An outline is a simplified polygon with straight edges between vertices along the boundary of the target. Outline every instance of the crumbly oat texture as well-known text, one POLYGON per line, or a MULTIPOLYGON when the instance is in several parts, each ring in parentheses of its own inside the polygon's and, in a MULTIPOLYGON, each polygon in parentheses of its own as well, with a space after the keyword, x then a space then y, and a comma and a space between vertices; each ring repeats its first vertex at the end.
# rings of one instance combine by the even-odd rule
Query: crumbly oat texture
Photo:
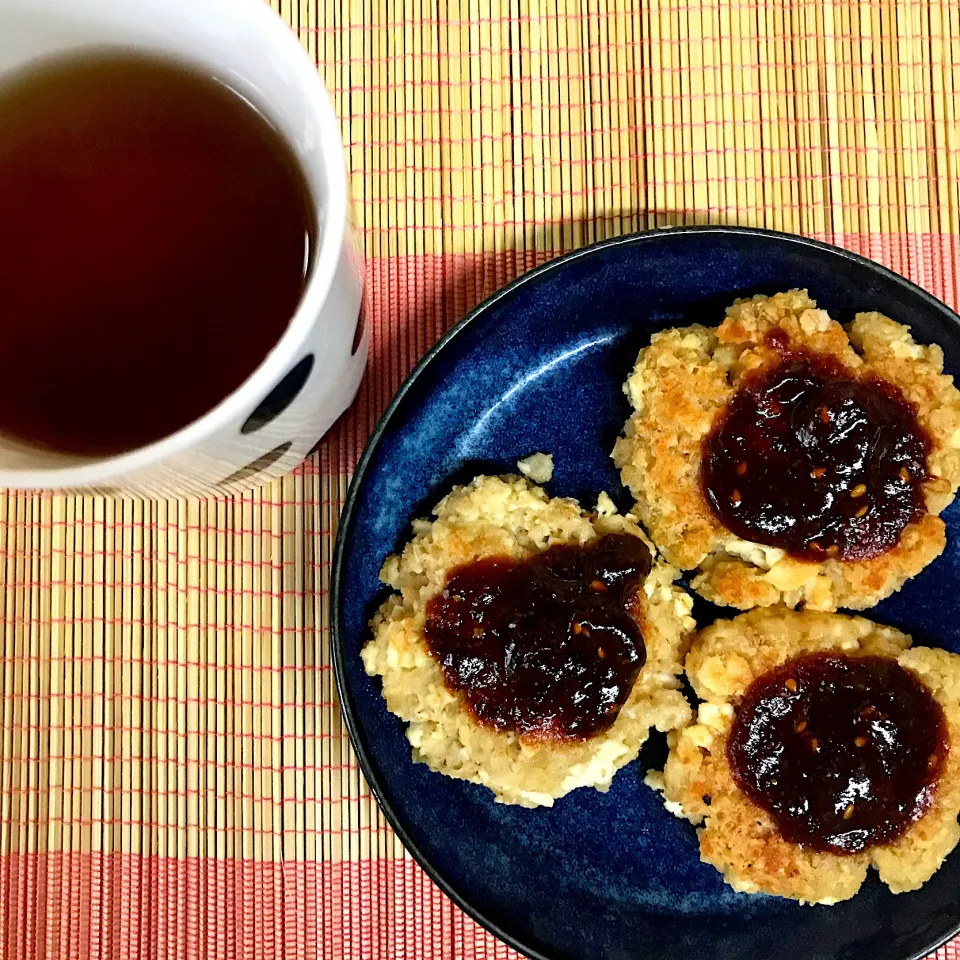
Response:
POLYGON ((941 650, 910 646, 910 638, 896 630, 854 616, 773 608, 752 611, 728 621, 719 621, 699 633, 686 660, 687 676, 702 702, 695 724, 669 735, 670 751, 663 774, 651 774, 647 783, 661 790, 670 811, 699 825, 701 859, 717 868, 736 891, 777 895, 810 903, 831 904, 855 895, 872 865, 894 894, 917 889, 933 875, 960 839, 960 657, 941 650), (944 710, 951 747, 931 807, 895 841, 852 855, 841 855, 805 848, 782 839, 772 816, 739 791, 731 775, 726 749, 738 702, 754 680, 800 654, 834 650, 851 656, 874 655, 893 657, 925 684, 944 710))
POLYGON ((595 514, 585 514, 575 500, 548 497, 544 490, 521 477, 481 476, 467 486, 455 488, 434 510, 435 519, 414 521, 414 537, 401 554, 388 557, 380 578, 395 591, 372 619, 373 637, 361 651, 367 674, 381 676, 387 708, 408 723, 407 736, 413 748, 413 758, 446 775, 482 784, 492 789, 498 801, 530 807, 547 806, 577 787, 590 786, 606 791, 615 772, 637 756, 652 727, 666 732, 690 722, 691 710, 679 687, 682 661, 694 629, 691 597, 673 584, 678 571, 661 560, 655 560, 637 600, 647 658, 632 691, 611 728, 587 740, 560 742, 530 742, 511 732, 481 726, 460 697, 447 688, 441 668, 429 651, 423 636, 427 602, 443 588, 448 571, 461 564, 496 555, 522 559, 556 544, 581 543, 610 532, 644 536, 633 518, 617 514, 610 498, 602 494, 595 514))
POLYGON ((878 313, 860 313, 846 329, 817 307, 805 291, 795 290, 769 297, 759 296, 733 304, 719 328, 696 326, 660 332, 641 353, 625 388, 634 411, 612 455, 636 500, 638 516, 667 560, 684 569, 701 568, 691 586, 712 602, 741 609, 778 604, 828 611, 843 607, 864 610, 892 593, 936 558, 945 547, 945 527, 938 514, 951 502, 960 482, 960 392, 943 372, 942 349, 915 343, 908 328, 878 313), (748 373, 776 361, 777 352, 763 341, 774 328, 786 333, 791 348, 820 353, 841 362, 856 376, 867 372, 896 384, 915 409, 930 438, 929 479, 923 486, 927 513, 904 529, 895 548, 866 561, 823 560, 820 564, 793 559, 780 549, 742 540, 721 524, 705 500, 700 477, 702 443, 748 373))

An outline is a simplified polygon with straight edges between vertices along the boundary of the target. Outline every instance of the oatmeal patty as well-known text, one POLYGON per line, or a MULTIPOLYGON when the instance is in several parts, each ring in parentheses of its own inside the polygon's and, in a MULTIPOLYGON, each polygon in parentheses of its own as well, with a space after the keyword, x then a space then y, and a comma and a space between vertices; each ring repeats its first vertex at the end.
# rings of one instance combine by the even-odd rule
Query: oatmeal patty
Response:
POLYGON ((585 514, 574 499, 550 499, 542 488, 521 477, 483 477, 454 490, 435 507, 435 519, 414 521, 414 537, 401 554, 387 558, 380 578, 395 590, 372 619, 373 638, 361 652, 367 673, 381 676, 387 708, 406 722, 414 759, 442 773, 488 786, 499 801, 532 807, 546 805, 581 785, 607 790, 615 772, 637 756, 652 727, 666 732, 690 722, 690 708, 679 688, 682 660, 694 628, 691 597, 673 585, 678 571, 658 558, 632 517, 619 515, 604 494, 595 514, 585 514))
POLYGON ((820 610, 866 609, 896 590, 943 552, 946 528, 938 516, 952 500, 960 481, 960 393, 944 373, 941 348, 916 344, 908 328, 878 313, 859 313, 846 330, 816 306, 803 290, 734 303, 719 328, 696 326, 662 331, 643 349, 625 389, 635 410, 612 454, 637 502, 636 512, 666 559, 684 569, 700 568, 691 585, 713 602, 743 609, 776 604, 820 610))
POLYGON ((910 646, 910 637, 864 619, 828 613, 791 611, 779 606, 716 622, 698 635, 686 660, 686 673, 701 702, 696 724, 669 735, 670 750, 663 774, 650 774, 648 784, 662 790, 668 810, 699 825, 701 859, 717 868, 732 887, 741 892, 760 892, 827 905, 854 896, 872 865, 894 893, 916 889, 931 877, 960 839, 960 751, 952 747, 960 742, 960 657, 941 650, 910 646))

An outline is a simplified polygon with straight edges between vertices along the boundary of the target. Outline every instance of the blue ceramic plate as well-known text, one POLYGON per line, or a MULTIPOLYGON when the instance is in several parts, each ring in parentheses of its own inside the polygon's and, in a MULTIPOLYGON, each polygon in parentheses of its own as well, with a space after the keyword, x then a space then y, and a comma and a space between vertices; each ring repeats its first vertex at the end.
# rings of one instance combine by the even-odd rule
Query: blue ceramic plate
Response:
MULTIPOLYGON (((554 453, 556 468, 549 493, 574 496, 590 507, 601 489, 630 505, 608 454, 629 412, 621 388, 638 352, 656 329, 700 321, 714 325, 735 297, 803 286, 842 323, 861 310, 877 309, 912 327, 918 340, 942 345, 949 371, 960 372, 960 318, 922 290, 878 265, 835 248, 793 236, 736 228, 686 228, 635 235, 582 250, 527 274, 476 309, 436 346, 406 381, 374 433, 355 476, 342 519, 333 572, 334 660, 343 710, 363 771, 390 822, 413 855, 447 894, 488 929, 530 957, 554 960, 646 960, 650 958, 729 960, 901 960, 923 956, 960 928, 960 853, 954 854, 921 891, 893 897, 873 876, 854 899, 833 907, 803 907, 779 898, 735 894, 699 856, 693 827, 670 815, 642 779, 646 766, 662 760, 663 744, 649 743, 640 759, 618 773, 608 794, 578 789, 550 809, 530 810, 496 804, 486 788, 440 776, 411 761, 401 722, 385 710, 378 682, 365 676, 359 655, 369 619, 385 595, 377 575, 383 559, 409 539, 411 519, 424 515, 451 486, 480 473, 514 471, 517 459, 539 450, 554 453)), ((960 511, 955 504, 945 515, 949 528, 947 553, 869 616, 908 631, 917 641, 960 652, 960 511)), ((696 613, 702 626, 718 612, 700 603, 696 613)))

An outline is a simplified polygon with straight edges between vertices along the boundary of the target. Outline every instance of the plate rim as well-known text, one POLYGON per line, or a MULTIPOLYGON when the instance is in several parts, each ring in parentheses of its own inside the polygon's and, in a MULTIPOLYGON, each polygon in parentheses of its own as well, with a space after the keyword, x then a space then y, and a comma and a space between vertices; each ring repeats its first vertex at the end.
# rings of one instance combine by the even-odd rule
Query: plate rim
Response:
MULTIPOLYGON (((497 290, 464 315, 416 363, 392 397, 367 440, 352 477, 338 521, 337 535, 331 565, 330 598, 330 633, 332 665, 341 715, 363 776, 382 813, 408 853, 434 884, 477 924, 529 960, 571 960, 557 952, 545 953, 524 943, 482 914, 426 856, 410 835, 403 821, 388 799, 370 755, 367 738, 358 719, 353 696, 345 675, 345 649, 341 597, 344 574, 345 546, 354 518, 358 496, 382 439, 403 399, 440 353, 489 309, 524 285, 579 259, 622 245, 640 244, 662 236, 720 234, 764 238, 822 250, 865 266, 910 289, 936 311, 950 315, 960 330, 960 316, 942 301, 916 283, 876 261, 827 242, 797 234, 763 228, 718 224, 688 224, 648 229, 601 240, 554 257, 525 272, 497 290)), ((904 956, 901 960, 922 960, 960 934, 960 910, 953 928, 946 934, 904 956)))

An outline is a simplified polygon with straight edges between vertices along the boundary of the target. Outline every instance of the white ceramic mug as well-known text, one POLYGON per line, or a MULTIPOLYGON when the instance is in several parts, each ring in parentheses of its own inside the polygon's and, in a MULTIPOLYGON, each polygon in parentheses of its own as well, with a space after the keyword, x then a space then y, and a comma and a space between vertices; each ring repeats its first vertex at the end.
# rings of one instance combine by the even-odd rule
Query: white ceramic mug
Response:
POLYGON ((365 365, 369 334, 365 329, 356 343, 362 300, 362 270, 349 227, 349 195, 343 148, 336 116, 317 70, 289 28, 260 0, 0 0, 0 80, 37 59, 93 47, 116 46, 175 57, 215 75, 249 99, 281 131, 296 154, 311 190, 319 222, 308 281, 300 304, 282 338, 241 386, 201 418, 158 442, 113 457, 86 458, 35 448, 0 434, 0 487, 70 490, 146 496, 165 496, 242 490, 277 476, 296 466, 354 399, 365 365))

